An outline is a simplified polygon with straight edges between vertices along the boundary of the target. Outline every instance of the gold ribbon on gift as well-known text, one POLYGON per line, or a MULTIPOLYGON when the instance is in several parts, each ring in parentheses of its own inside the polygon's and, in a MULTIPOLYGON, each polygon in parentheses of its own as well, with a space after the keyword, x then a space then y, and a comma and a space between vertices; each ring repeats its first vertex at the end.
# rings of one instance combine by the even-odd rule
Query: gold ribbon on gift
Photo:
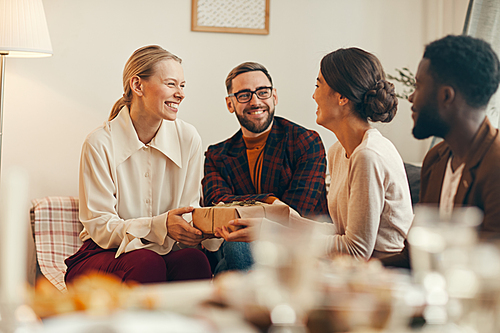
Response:
POLYGON ((214 204, 214 206, 219 207, 224 207, 243 206, 248 206, 261 205, 263 206, 268 204, 255 200, 244 200, 242 201, 234 201, 230 203, 219 202, 218 204, 214 204))

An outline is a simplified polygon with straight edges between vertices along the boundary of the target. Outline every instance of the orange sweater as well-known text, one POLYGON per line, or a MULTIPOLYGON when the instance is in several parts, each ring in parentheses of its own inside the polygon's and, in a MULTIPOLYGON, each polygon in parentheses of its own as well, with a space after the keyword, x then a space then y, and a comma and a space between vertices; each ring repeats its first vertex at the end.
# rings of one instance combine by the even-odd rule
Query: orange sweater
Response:
MULTIPOLYGON (((264 150, 270 131, 268 131, 254 138, 242 136, 244 141, 247 149, 246 149, 251 179, 254 186, 257 194, 261 194, 261 179, 264 150)), ((273 202, 278 198, 270 196, 265 200, 268 204, 273 202)))

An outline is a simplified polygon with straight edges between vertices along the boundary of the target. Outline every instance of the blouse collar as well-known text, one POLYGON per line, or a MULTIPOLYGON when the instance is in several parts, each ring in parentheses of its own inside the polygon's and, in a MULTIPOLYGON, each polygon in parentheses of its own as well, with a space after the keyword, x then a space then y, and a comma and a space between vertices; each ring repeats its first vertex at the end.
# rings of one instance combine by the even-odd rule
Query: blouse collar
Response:
POLYGON ((146 146, 156 149, 170 159, 180 168, 182 168, 182 159, 177 120, 173 121, 169 121, 163 120, 158 131, 153 139, 146 145, 140 141, 131 120, 128 107, 124 106, 119 113, 117 117, 109 122, 109 126, 114 145, 115 155, 115 160, 117 165, 122 163, 134 153, 146 146))

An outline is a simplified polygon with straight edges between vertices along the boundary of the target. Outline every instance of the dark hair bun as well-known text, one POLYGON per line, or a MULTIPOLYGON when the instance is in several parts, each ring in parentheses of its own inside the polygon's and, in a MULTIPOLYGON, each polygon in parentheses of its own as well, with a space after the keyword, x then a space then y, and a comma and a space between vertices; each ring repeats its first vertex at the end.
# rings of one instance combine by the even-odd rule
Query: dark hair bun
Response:
POLYGON ((398 100, 396 96, 394 85, 392 83, 385 80, 379 80, 372 89, 371 89, 365 94, 364 101, 364 112, 367 118, 374 122, 390 122, 396 114, 397 110, 398 100))

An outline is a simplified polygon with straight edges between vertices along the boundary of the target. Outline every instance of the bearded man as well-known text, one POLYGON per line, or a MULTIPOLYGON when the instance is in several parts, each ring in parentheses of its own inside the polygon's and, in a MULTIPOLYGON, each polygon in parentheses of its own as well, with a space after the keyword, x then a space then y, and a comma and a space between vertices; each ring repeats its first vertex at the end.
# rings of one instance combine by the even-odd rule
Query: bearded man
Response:
MULTIPOLYGON (((229 139, 209 147, 205 155, 204 177, 202 181, 204 206, 211 206, 220 202, 229 203, 235 201, 254 200, 270 203, 279 200, 289 205, 303 216, 314 218, 321 216, 328 216, 325 183, 326 160, 324 146, 318 134, 281 117, 274 117, 275 109, 278 101, 277 90, 273 87, 271 75, 263 65, 253 62, 245 62, 234 68, 227 76, 226 83, 227 92, 226 105, 230 113, 235 113, 241 127, 239 131, 229 139)), ((239 269, 248 269, 253 263, 248 243, 236 242, 225 242, 223 246, 224 257, 215 270, 216 274, 224 270, 239 269)))
POLYGON ((454 207, 463 206, 477 206, 483 211, 484 217, 479 229, 480 237, 500 233, 500 141, 499 130, 492 125, 486 115, 486 109, 489 101, 499 86, 500 78, 500 63, 496 54, 487 42, 473 37, 450 35, 427 45, 416 75, 416 89, 408 99, 412 104, 412 117, 414 121, 413 135, 419 140, 432 136, 443 138, 442 142, 431 149, 424 159, 421 174, 420 202, 438 204, 441 214, 450 215, 454 207))

